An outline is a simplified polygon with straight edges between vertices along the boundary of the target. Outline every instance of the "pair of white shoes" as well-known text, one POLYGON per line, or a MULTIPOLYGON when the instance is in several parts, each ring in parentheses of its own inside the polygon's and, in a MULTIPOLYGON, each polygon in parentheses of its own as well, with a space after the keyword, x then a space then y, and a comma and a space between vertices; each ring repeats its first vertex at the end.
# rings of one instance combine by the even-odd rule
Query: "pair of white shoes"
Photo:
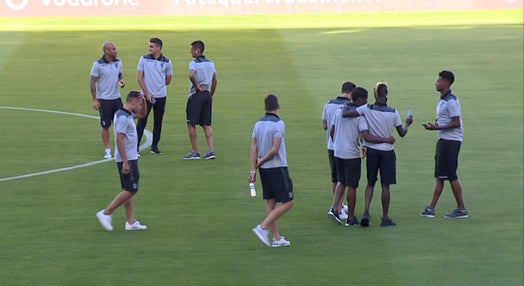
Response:
POLYGON ((269 235, 269 231, 267 230, 263 230, 260 225, 257 225, 253 230, 254 234, 267 246, 270 247, 281 247, 290 246, 291 242, 287 240, 286 240, 284 236, 281 236, 280 240, 275 240, 274 238, 270 244, 270 242, 268 236, 269 235))
MULTIPOLYGON (((112 221, 112 217, 113 216, 104 214, 104 210, 100 210, 96 215, 100 223, 104 228, 105 230, 109 231, 113 231, 112 221)), ((142 225, 137 219, 133 224, 129 224, 126 220, 125 227, 126 232, 127 231, 136 230, 146 230, 147 226, 146 225, 142 225)))

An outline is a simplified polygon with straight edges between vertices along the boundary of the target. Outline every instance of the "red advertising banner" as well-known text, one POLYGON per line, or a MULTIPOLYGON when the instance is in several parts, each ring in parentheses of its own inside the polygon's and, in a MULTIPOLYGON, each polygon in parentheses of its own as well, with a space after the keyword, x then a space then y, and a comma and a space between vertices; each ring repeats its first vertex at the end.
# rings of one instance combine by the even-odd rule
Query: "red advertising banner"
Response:
POLYGON ((523 0, 0 0, 0 17, 70 17, 93 16, 176 16, 199 15, 234 15, 267 14, 321 13, 374 12, 427 11, 446 10, 474 10, 497 9, 523 9, 523 0))

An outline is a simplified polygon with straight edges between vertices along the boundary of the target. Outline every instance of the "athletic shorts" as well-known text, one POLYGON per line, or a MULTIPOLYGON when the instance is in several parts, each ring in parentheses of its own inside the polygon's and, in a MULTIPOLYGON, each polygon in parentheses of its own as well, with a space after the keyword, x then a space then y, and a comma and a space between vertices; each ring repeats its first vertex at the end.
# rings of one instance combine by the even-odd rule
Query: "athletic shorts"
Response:
POLYGON ((187 103, 186 110, 186 114, 187 124, 193 125, 210 126, 212 119, 212 97, 210 92, 206 90, 207 91, 202 92, 198 91, 189 97, 187 103))
POLYGON ((123 164, 122 162, 117 162, 117 167, 120 178, 121 186, 122 189, 129 192, 137 192, 138 190, 139 176, 138 164, 138 160, 129 160, 128 163, 130 168, 130 172, 126 175, 122 174, 122 170, 123 164))
POLYGON ((117 99, 109 100, 99 99, 100 106, 99 110, 100 116, 100 123, 102 128, 109 128, 114 118, 114 113, 122 107, 122 102, 120 98, 117 99))
POLYGON ((457 173, 459 152, 461 145, 461 141, 457 141, 449 140, 439 139, 436 144, 435 163, 435 170, 434 174, 435 178, 446 179, 452 181, 458 179, 457 173))
POLYGON ((259 169, 260 179, 262 184, 263 190, 263 199, 267 200, 270 199, 275 199, 276 202, 280 202, 284 203, 293 200, 293 186, 292 181, 288 173, 288 167, 276 167, 278 168, 259 169))
POLYGON ((331 182, 333 183, 337 183, 338 181, 338 177, 336 165, 335 163, 334 150, 329 150, 328 148, 328 155, 330 168, 331 174, 331 182))
POLYGON ((361 175, 361 158, 349 159, 344 159, 335 157, 336 166, 338 177, 338 182, 346 186, 357 189, 361 175))
POLYGON ((374 149, 367 147, 367 158, 366 162, 367 166, 367 175, 368 185, 374 186, 378 178, 378 173, 380 172, 381 185, 386 185, 396 184, 396 156, 394 150, 388 151, 383 151, 374 149))

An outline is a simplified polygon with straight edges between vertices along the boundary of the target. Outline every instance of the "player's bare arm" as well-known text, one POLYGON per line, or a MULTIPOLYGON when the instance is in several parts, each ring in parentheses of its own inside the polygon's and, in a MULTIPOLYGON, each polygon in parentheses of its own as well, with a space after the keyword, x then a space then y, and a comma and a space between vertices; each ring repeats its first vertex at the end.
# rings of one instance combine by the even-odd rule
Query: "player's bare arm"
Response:
POLYGON ((92 76, 90 78, 90 89, 93 101, 92 103, 93 109, 97 110, 100 108, 100 104, 96 96, 96 83, 98 79, 98 77, 92 76))

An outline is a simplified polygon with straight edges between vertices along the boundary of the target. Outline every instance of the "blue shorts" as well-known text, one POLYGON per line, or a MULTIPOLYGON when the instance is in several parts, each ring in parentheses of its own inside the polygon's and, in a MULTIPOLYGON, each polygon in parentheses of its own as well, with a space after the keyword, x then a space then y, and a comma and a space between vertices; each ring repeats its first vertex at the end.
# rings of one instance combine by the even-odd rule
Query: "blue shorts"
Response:
POLYGON ((274 199, 278 202, 284 203, 293 200, 293 185, 290 177, 288 173, 288 167, 276 167, 278 168, 259 169, 260 179, 262 184, 263 190, 263 199, 267 200, 270 199, 274 199))
POLYGON ((139 179, 138 160, 129 160, 128 163, 130 168, 130 172, 126 175, 122 174, 122 170, 123 164, 122 162, 117 162, 117 167, 120 178, 121 186, 122 189, 129 192, 137 192, 138 190, 139 183, 139 179))

